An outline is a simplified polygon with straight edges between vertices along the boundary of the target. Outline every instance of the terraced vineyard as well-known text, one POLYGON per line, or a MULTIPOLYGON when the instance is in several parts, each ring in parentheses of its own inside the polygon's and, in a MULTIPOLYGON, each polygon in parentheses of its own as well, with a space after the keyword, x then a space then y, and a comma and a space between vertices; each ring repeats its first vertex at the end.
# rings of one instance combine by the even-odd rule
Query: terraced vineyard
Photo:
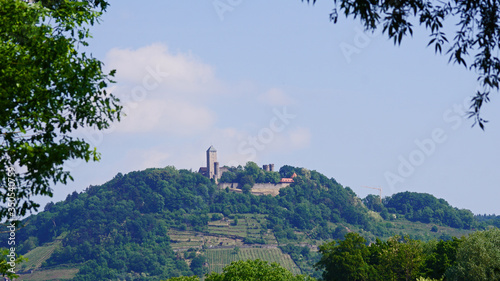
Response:
POLYGON ((62 246, 62 240, 66 235, 65 233, 57 237, 55 241, 36 248, 23 255, 29 261, 25 261, 19 264, 19 271, 18 269, 19 277, 17 280, 43 281, 48 280, 69 280, 73 279, 79 270, 76 266, 72 265, 61 266, 57 268, 47 269, 40 269, 41 265, 49 258, 56 249, 62 246))
POLYGON ((171 245, 174 250, 177 249, 189 248, 191 247, 195 248, 200 247, 203 243, 204 240, 201 233, 199 233, 192 231, 185 231, 169 230, 168 234, 171 240, 171 245))
POLYGON ((262 225, 267 223, 266 215, 256 214, 247 214, 243 215, 241 214, 236 218, 217 221, 209 222, 208 227, 208 231, 210 234, 231 236, 235 238, 241 238, 260 239, 264 240, 266 244, 277 244, 275 236, 262 225))
POLYGON ((60 239, 56 241, 40 247, 37 247, 23 256, 28 259, 28 261, 22 262, 20 266, 21 271, 26 271, 35 270, 40 267, 43 262, 49 258, 56 248, 60 247, 62 243, 60 239))
POLYGON ((61 280, 72 280, 78 272, 80 270, 74 267, 73 269, 56 269, 37 271, 31 274, 21 274, 17 280, 22 281, 38 281, 61 280))
POLYGON ((224 266, 230 264, 232 261, 254 259, 259 259, 271 262, 275 262, 279 264, 290 271, 295 274, 300 274, 300 270, 290 257, 289 255, 285 254, 278 248, 242 248, 237 251, 233 249, 207 249, 205 253, 208 262, 209 272, 216 272, 221 273, 224 266))
POLYGON ((244 215, 239 214, 237 218, 233 217, 232 219, 226 218, 222 220, 210 221, 206 232, 202 232, 190 230, 179 230, 171 229, 167 232, 171 240, 171 247, 175 250, 186 250, 189 248, 196 248, 200 249, 204 246, 208 248, 224 246, 228 247, 240 246, 244 244, 243 239, 250 239, 261 241, 256 243, 264 243, 268 245, 277 245, 277 241, 271 230, 263 229, 263 224, 268 223, 265 215, 258 214, 244 215))

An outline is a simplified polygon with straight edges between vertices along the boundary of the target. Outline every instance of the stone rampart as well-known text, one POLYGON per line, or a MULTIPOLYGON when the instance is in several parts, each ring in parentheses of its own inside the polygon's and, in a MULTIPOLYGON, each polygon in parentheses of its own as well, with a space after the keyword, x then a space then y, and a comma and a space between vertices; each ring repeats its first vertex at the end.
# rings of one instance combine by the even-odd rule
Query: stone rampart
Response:
MULTIPOLYGON (((264 195, 271 194, 269 195, 275 196, 279 194, 279 190, 290 185, 290 183, 280 183, 276 184, 270 183, 255 183, 251 190, 251 193, 255 195, 264 195)), ((241 193, 242 192, 240 188, 238 188, 238 183, 222 183, 218 184, 219 189, 224 189, 228 188, 232 191, 241 193)))

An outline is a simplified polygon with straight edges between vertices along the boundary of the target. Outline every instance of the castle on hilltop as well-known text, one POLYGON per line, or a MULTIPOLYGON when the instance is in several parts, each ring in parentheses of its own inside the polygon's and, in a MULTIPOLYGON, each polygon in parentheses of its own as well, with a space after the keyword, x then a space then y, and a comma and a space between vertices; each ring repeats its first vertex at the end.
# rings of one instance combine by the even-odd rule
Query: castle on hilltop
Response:
POLYGON ((207 163, 207 167, 200 167, 199 169, 199 173, 210 179, 214 179, 217 184, 219 178, 223 175, 221 174, 229 170, 225 167, 220 168, 219 163, 217 160, 217 150, 211 145, 206 152, 207 163))
MULTIPOLYGON (((230 170, 226 167, 220 167, 219 163, 217 160, 217 150, 211 145, 206 152, 207 163, 206 167, 200 167, 198 172, 204 176, 210 179, 214 179, 215 183, 218 184, 219 188, 223 189, 227 188, 232 191, 237 192, 242 192, 240 188, 238 183, 218 183, 218 181, 221 177, 223 173, 230 170)), ((270 194, 274 196, 278 194, 280 189, 288 186, 295 181, 292 179, 298 176, 294 173, 290 178, 281 178, 280 182, 276 184, 270 183, 255 183, 252 188, 252 194, 257 195, 270 194)), ((262 169, 267 172, 274 172, 274 164, 267 164, 262 166, 262 169)))

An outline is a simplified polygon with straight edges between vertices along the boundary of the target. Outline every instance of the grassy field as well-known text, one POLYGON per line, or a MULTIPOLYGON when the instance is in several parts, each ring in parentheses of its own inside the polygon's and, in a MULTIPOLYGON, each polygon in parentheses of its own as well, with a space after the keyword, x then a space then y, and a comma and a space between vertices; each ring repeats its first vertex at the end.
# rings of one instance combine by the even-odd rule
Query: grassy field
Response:
POLYGON ((61 246, 61 240, 57 240, 55 241, 36 248, 28 252, 28 253, 23 256, 29 260, 19 264, 20 272, 25 272, 38 269, 44 261, 46 261, 57 248, 61 246))
POLYGON ((395 234, 406 233, 412 235, 419 235, 422 239, 426 238, 426 240, 431 239, 435 239, 439 237, 444 234, 452 236, 459 237, 467 235, 473 230, 457 229, 445 226, 436 225, 438 232, 433 232, 429 230, 436 224, 426 224, 418 222, 411 222, 403 220, 390 221, 395 234))
MULTIPOLYGON (((394 235, 410 235, 411 238, 426 241, 436 239, 438 239, 443 236, 450 236, 461 237, 473 232, 473 230, 457 229, 445 226, 442 226, 430 223, 429 224, 417 222, 412 222, 400 219, 382 222, 386 225, 387 234, 383 236, 379 236, 380 240, 385 240, 394 235), (431 230, 433 226, 437 226, 437 232, 432 232, 431 230)), ((359 233, 370 241, 374 242, 376 238, 373 234, 362 229, 351 225, 348 225, 351 231, 359 233)))
POLYGON ((300 274, 300 270, 290 257, 289 255, 282 253, 281 249, 273 248, 268 249, 262 248, 242 248, 237 251, 233 249, 207 249, 205 253, 208 262, 209 272, 216 272, 221 273, 224 266, 231 263, 232 261, 254 259, 259 259, 271 262, 275 262, 279 264, 290 271, 295 274, 300 274))
POLYGON ((45 244, 34 249, 23 255, 29 261, 25 261, 19 264, 19 268, 17 271, 20 277, 15 280, 45 281, 48 280, 69 280, 73 279, 79 270, 79 269, 72 266, 55 268, 44 270, 40 268, 43 262, 45 262, 52 254, 56 249, 62 246, 62 239, 66 236, 66 232, 58 237, 53 242, 45 244))
POLYGON ((15 280, 37 281, 60 280, 70 280, 74 278, 77 273, 79 269, 78 269, 72 268, 74 269, 56 269, 37 271, 31 274, 20 274, 20 277, 15 280))

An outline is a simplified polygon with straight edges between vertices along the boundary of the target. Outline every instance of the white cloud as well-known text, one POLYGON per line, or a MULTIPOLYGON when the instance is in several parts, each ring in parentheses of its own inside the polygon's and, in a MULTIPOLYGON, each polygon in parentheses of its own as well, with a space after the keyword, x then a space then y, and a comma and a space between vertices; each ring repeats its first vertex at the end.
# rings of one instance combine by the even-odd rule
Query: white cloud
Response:
POLYGON ((135 133, 156 132, 164 132, 180 136, 191 135, 205 131, 212 127, 216 119, 215 114, 208 108, 201 105, 193 104, 185 101, 153 99, 144 101, 132 105, 127 103, 128 107, 124 110, 127 115, 120 123, 116 125, 117 132, 135 133))
POLYGON ((114 94, 121 99, 126 116, 114 128, 116 132, 136 133, 155 132, 165 132, 177 135, 191 135, 205 131, 214 125, 216 115, 207 105, 207 100, 217 95, 221 91, 222 85, 215 77, 215 73, 212 67, 198 60, 190 54, 172 54, 164 44, 154 44, 137 50, 125 49, 112 49, 107 55, 106 61, 109 68, 117 69, 116 78, 117 82, 112 89, 114 94))
POLYGON ((276 88, 272 88, 262 94, 258 97, 258 100, 263 103, 275 106, 284 106, 288 105, 295 104, 295 100, 286 94, 282 89, 276 88))
POLYGON ((136 50, 115 48, 109 51, 106 57, 107 64, 111 68, 117 69, 116 79, 120 83, 124 80, 127 82, 141 86, 145 86, 144 83, 153 85, 158 83, 158 88, 171 90, 179 92, 195 94, 204 93, 220 86, 220 84, 215 77, 215 72, 211 66, 201 62, 191 54, 180 53, 176 54, 172 54, 164 44, 154 44, 136 50))

